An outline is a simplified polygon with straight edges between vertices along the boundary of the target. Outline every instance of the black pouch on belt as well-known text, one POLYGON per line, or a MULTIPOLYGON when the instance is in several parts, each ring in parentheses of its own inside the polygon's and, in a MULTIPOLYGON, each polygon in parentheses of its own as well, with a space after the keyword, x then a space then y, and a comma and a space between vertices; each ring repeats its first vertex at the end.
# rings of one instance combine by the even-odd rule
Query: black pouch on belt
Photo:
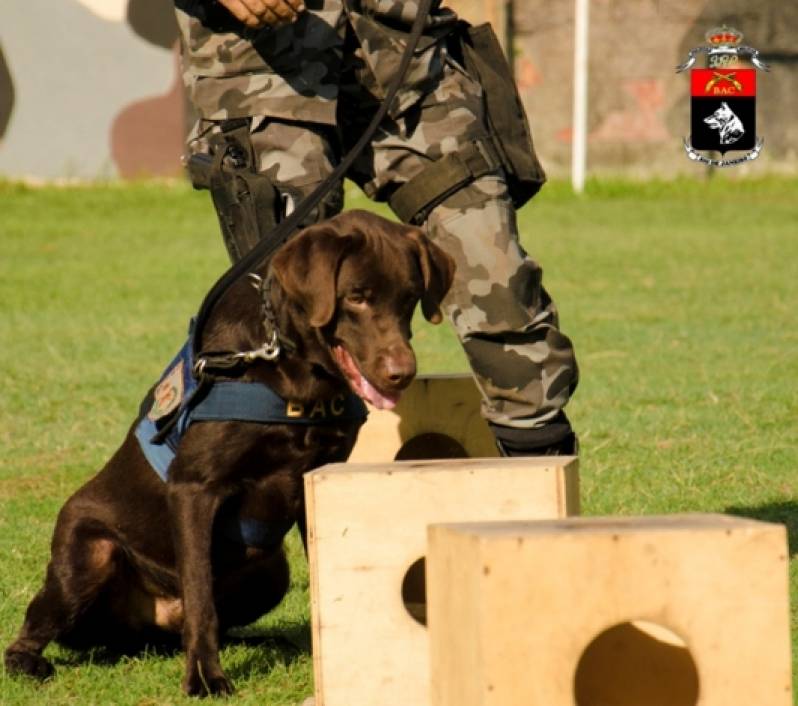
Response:
POLYGON ((536 155, 526 114, 505 55, 490 24, 483 24, 474 26, 462 21, 461 33, 461 47, 466 70, 481 84, 484 94, 489 126, 492 140, 506 171, 510 194, 516 208, 520 207, 536 194, 546 180, 544 171, 536 155))
POLYGON ((224 241, 232 262, 236 262, 249 252, 260 240, 269 234, 280 220, 282 213, 282 203, 281 196, 274 184, 266 175, 257 171, 254 152, 250 140, 248 119, 235 119, 224 122, 220 133, 212 137, 213 160, 208 173, 207 183, 218 215, 224 241))

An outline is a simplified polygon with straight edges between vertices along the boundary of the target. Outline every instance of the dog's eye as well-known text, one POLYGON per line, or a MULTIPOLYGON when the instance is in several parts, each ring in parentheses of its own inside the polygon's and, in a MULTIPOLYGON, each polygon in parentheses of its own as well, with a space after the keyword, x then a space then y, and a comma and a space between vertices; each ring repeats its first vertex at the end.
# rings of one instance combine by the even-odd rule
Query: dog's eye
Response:
POLYGON ((351 305, 361 307, 370 304, 372 297, 372 293, 370 289, 364 288, 362 289, 356 289, 349 292, 345 298, 347 303, 351 305))

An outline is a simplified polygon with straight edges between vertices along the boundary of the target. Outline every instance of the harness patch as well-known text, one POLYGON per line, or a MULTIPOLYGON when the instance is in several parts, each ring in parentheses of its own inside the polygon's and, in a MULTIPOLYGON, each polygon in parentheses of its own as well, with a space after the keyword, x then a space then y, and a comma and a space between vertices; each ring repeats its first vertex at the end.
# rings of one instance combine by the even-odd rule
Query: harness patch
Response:
POLYGON ((181 361, 172 368, 155 388, 153 393, 154 401, 146 417, 155 421, 167 416, 178 408, 184 396, 183 365, 181 361))

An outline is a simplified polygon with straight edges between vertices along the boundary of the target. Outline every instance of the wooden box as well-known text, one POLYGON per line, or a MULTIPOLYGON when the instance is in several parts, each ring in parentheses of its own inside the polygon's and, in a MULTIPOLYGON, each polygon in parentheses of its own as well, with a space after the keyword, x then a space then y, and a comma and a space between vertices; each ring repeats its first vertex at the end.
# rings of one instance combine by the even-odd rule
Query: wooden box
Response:
POLYGON ((790 706, 792 702, 787 568, 788 551, 784 526, 719 515, 700 514, 634 518, 582 518, 552 522, 467 524, 430 527, 428 554, 428 597, 433 706, 790 706))
POLYGON ((427 526, 435 522, 566 517, 578 513, 578 484, 577 461, 574 457, 467 459, 366 464, 332 464, 305 475, 307 510, 316 706, 427 706, 429 702, 429 679, 424 562, 427 526))
POLYGON ((404 392, 397 406, 392 410, 369 409, 369 417, 360 431, 357 442, 349 458, 350 462, 377 462, 428 458, 495 457, 499 455, 492 433, 480 413, 481 394, 471 375, 418 376, 404 392))

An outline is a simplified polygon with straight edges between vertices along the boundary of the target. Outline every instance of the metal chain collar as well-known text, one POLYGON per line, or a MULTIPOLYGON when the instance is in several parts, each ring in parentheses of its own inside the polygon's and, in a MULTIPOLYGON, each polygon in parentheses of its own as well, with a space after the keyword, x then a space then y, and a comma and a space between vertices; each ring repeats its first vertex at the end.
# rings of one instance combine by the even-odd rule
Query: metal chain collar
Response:
POLYGON ((203 354, 198 357, 194 367, 195 376, 199 377, 209 369, 229 370, 237 367, 241 364, 248 365, 257 360, 272 362, 278 359, 284 349, 291 351, 296 349, 295 344, 279 332, 271 298, 271 288, 272 278, 269 274, 265 278, 255 273, 249 273, 248 277, 252 285, 259 293, 262 323, 265 333, 265 342, 257 349, 232 353, 203 354))

